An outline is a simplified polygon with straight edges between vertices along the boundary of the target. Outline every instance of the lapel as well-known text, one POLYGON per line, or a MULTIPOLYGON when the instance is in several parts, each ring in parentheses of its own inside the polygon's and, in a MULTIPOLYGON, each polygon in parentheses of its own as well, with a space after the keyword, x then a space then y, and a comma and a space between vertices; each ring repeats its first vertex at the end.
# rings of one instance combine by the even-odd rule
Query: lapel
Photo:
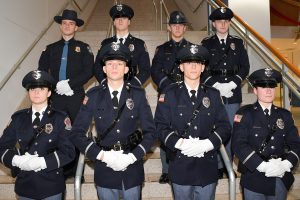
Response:
POLYGON ((265 115, 263 110, 261 106, 258 102, 258 100, 254 105, 254 109, 257 111, 255 112, 256 116, 254 118, 255 121, 260 123, 260 126, 263 127, 268 127, 268 126, 270 122, 269 121, 270 117, 269 120, 265 115))
POLYGON ((129 86, 128 87, 125 81, 121 92, 119 103, 119 108, 121 108, 121 106, 125 103, 128 98, 130 98, 129 89, 130 91, 129 86))

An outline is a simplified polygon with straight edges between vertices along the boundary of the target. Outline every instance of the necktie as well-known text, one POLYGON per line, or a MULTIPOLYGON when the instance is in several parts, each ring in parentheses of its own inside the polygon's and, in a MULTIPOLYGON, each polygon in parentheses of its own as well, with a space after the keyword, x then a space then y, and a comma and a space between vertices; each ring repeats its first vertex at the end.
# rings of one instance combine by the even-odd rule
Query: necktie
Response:
POLYGON ((118 109, 118 98, 117 97, 118 91, 114 91, 112 92, 113 96, 112 100, 113 106, 115 110, 118 109))
POLYGON ((123 45, 123 41, 124 39, 123 38, 119 38, 120 45, 122 43, 123 45))
POLYGON ((69 41, 65 41, 64 43, 66 44, 64 45, 61 59, 61 63, 59 73, 59 80, 66 80, 66 71, 67 63, 68 51, 68 47, 69 41))
POLYGON ((227 45, 225 43, 225 40, 223 39, 221 39, 221 45, 223 46, 227 45))
POLYGON ((40 113, 39 112, 35 112, 35 117, 36 115, 35 120, 34 118, 32 125, 33 123, 33 128, 37 128, 39 126, 40 122, 40 117, 39 119, 40 113))
POLYGON ((269 109, 266 108, 264 111, 266 117, 267 117, 271 116, 269 114, 269 109))
POLYGON ((191 95, 192 93, 191 98, 192 104, 195 105, 196 103, 197 98, 196 97, 196 90, 190 90, 191 95))

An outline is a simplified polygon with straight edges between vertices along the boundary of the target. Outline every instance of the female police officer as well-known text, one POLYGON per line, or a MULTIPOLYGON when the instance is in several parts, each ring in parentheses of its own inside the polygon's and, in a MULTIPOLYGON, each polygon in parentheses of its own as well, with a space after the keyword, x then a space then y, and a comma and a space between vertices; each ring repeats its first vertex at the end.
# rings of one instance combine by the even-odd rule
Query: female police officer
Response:
POLYGON ((232 146, 234 153, 240 159, 239 168, 242 174, 240 183, 244 191, 244 196, 246 200, 251 199, 260 200, 271 199, 282 200, 286 199, 287 192, 294 180, 291 169, 298 164, 300 153, 300 143, 297 129, 295 126, 291 113, 287 110, 273 105, 273 101, 275 97, 275 86, 282 81, 282 76, 278 71, 268 68, 255 71, 249 76, 249 80, 254 88, 254 92, 257 97, 257 102, 251 105, 247 105, 241 108, 235 116, 234 121, 233 141, 232 146))
POLYGON ((13 169, 12 171, 17 177, 15 185, 15 191, 21 200, 43 199, 44 200, 62 200, 62 194, 65 190, 65 181, 62 167, 73 160, 75 155, 74 147, 67 138, 71 128, 70 119, 63 112, 53 109, 49 103, 48 99, 51 95, 52 90, 56 83, 51 76, 45 72, 36 70, 28 73, 24 78, 22 82, 23 87, 27 89, 30 100, 32 105, 31 108, 24 109, 17 112, 12 115, 12 120, 0 139, 0 155, 2 164, 13 169), (17 151, 14 147, 18 143, 19 148, 17 151))

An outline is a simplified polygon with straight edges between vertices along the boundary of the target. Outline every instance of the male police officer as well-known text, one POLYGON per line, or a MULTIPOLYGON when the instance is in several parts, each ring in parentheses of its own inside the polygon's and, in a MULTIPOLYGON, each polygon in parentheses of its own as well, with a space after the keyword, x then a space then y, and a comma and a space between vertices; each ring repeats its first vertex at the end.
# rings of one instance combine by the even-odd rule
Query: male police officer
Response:
MULTIPOLYGON (((84 21, 77 18, 77 13, 72 10, 64 10, 61 16, 55 16, 54 19, 60 26, 62 37, 62 39, 47 46, 45 50, 42 53, 39 62, 39 70, 43 70, 49 72, 57 82, 55 91, 51 98, 53 107, 65 111, 70 117, 73 123, 79 110, 85 95, 84 86, 92 76, 94 58, 89 45, 80 41, 74 39, 75 33, 79 27, 83 25, 84 21)), ((78 157, 80 156, 78 152, 76 159, 65 168, 65 176, 67 177, 75 175, 78 157)))
MULTIPOLYGON (((158 92, 162 92, 165 87, 171 84, 182 80, 182 74, 180 71, 179 66, 176 62, 176 56, 179 50, 185 47, 189 42, 184 39, 184 34, 186 30, 186 26, 188 22, 185 16, 182 12, 178 11, 173 11, 170 15, 168 30, 171 34, 171 40, 157 47, 154 57, 152 61, 151 74, 152 79, 157 86, 158 92)), ((162 174, 159 180, 160 183, 169 183, 168 174, 168 166, 166 158, 166 154, 164 149, 165 147, 161 144, 160 155, 162 166, 162 174)))
POLYGON ((254 92, 257 97, 257 102, 251 105, 245 106, 239 109, 234 119, 234 127, 232 143, 233 151, 240 161, 239 168, 242 174, 240 183, 243 188, 245 200, 256 199, 254 200, 275 199, 282 200, 286 199, 288 191, 294 180, 291 170, 296 166, 299 160, 300 152, 300 142, 298 132, 291 114, 288 110, 273 105, 273 101, 275 97, 275 87, 281 82, 282 78, 281 74, 277 71, 270 68, 266 68, 255 71, 249 76, 249 80, 254 88, 254 92))
POLYGON ((75 155, 75 151, 74 147, 67 137, 71 129, 71 125, 70 120, 65 113, 52 108, 47 99, 52 95, 52 89, 55 88, 55 81, 50 75, 43 71, 34 70, 28 73, 24 78, 21 85, 28 90, 29 99, 33 105, 29 108, 21 110, 12 115, 12 120, 0 139, 0 151, 1 163, 12 169, 13 175, 17 176, 15 187, 15 191, 21 200, 41 199, 50 200, 61 200, 66 187, 64 177, 62 171, 62 167, 74 159, 75 155), (19 147, 18 151, 14 148, 17 143, 19 147))
POLYGON ((134 86, 124 81, 124 74, 129 71, 130 55, 130 51, 127 46, 120 43, 111 43, 101 48, 100 54, 101 54, 103 70, 107 76, 107 81, 103 82, 100 86, 95 87, 88 92, 77 118, 73 126, 71 140, 88 158, 95 162, 95 181, 97 188, 99 199, 104 200, 112 200, 119 199, 120 193, 123 200, 140 200, 141 186, 144 180, 143 157, 153 144, 155 139, 155 127, 150 107, 146 99, 144 90, 138 86, 134 86), (92 120, 94 119, 98 137, 101 141, 97 144, 86 137, 86 132, 92 120))
MULTIPOLYGON (((231 19, 233 16, 233 12, 228 8, 221 7, 213 11, 209 17, 213 24, 216 30, 216 34, 203 40, 202 45, 208 49, 210 54, 210 63, 202 78, 203 83, 214 87, 220 91, 231 125, 233 124, 234 115, 239 108, 242 101, 241 85, 243 80, 245 79, 249 72, 249 61, 248 56, 241 39, 235 36, 232 36, 228 34, 231 19)), ((230 140, 226 146, 227 153, 232 161, 232 158, 230 140)), ((223 175, 224 169, 220 169, 220 179, 223 175)), ((219 164, 219 168, 222 168, 222 162, 220 159, 219 164)))
POLYGON ((117 4, 111 8, 109 13, 113 20, 116 31, 116 35, 110 38, 108 38, 102 41, 100 50, 99 50, 95 60, 94 69, 94 75, 100 84, 105 78, 105 73, 103 72, 102 59, 100 54, 102 46, 104 46, 110 43, 115 42, 121 43, 128 47, 130 51, 131 61, 131 66, 130 70, 126 75, 131 84, 138 86, 142 86, 146 82, 150 76, 150 60, 146 45, 144 41, 132 36, 129 32, 129 28, 131 21, 132 17, 134 16, 134 12, 130 6, 123 4, 117 4))
POLYGON ((208 59, 208 52, 204 47, 197 45, 188 45, 179 51, 177 57, 180 64, 180 69, 184 75, 184 82, 177 84, 173 84, 166 89, 165 94, 160 95, 155 115, 155 120, 157 128, 160 134, 161 142, 171 151, 173 151, 173 157, 169 163, 169 177, 172 183, 175 200, 197 199, 206 200, 214 199, 216 186, 218 178, 217 151, 221 144, 225 142, 229 138, 231 129, 225 109, 221 99, 219 91, 213 88, 200 84, 200 76, 205 67, 205 63, 208 59))

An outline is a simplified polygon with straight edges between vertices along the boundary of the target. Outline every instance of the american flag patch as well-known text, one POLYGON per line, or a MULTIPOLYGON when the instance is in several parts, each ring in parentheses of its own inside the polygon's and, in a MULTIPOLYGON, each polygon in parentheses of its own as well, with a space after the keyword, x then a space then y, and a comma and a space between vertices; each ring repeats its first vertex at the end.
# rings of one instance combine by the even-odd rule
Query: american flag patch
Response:
POLYGON ((160 102, 164 102, 164 100, 165 94, 160 94, 158 101, 160 102))
POLYGON ((235 122, 239 123, 241 120, 243 116, 244 115, 240 115, 236 114, 234 118, 234 122, 235 122))

